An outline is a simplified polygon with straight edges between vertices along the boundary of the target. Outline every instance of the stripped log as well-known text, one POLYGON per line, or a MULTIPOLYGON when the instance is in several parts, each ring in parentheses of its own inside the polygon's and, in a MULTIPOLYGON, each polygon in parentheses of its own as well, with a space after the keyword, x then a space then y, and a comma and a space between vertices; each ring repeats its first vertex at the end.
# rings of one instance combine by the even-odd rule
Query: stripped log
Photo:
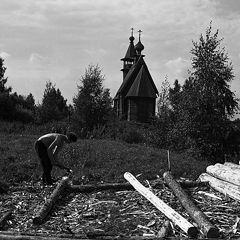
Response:
POLYGON ((67 177, 63 177, 61 181, 59 183, 56 188, 53 192, 49 198, 49 199, 46 200, 44 204, 36 215, 33 219, 33 223, 36 224, 41 224, 47 216, 51 210, 54 204, 65 191, 67 188, 69 184, 69 178, 67 177))
POLYGON ((237 164, 230 162, 226 162, 225 161, 224 166, 232 167, 231 168, 240 170, 240 165, 238 164, 237 164))
POLYGON ((203 233, 207 238, 218 238, 219 236, 219 231, 216 227, 211 224, 207 217, 194 203, 190 198, 184 191, 179 184, 175 181, 173 177, 169 171, 168 171, 163 174, 163 177, 167 184, 173 191, 176 197, 177 197, 181 204, 186 210, 189 215, 197 224, 203 233))
POLYGON ((7 220, 9 220, 11 218, 12 214, 12 210, 9 210, 3 214, 4 215, 0 217, 0 230, 3 229, 5 224, 6 224, 7 220))
POLYGON ((131 183, 136 190, 148 200, 158 209, 169 219, 175 224, 177 225, 186 233, 191 237, 196 237, 198 234, 198 229, 195 227, 190 223, 183 217, 173 209, 155 195, 147 188, 142 185, 131 173, 127 172, 124 174, 124 178, 131 183))
POLYGON ((206 173, 202 173, 199 177, 200 180, 203 181, 208 181, 210 186, 217 191, 224 194, 224 195, 228 195, 232 199, 240 201, 240 186, 224 181, 220 179, 218 179, 206 173))
POLYGON ((240 185, 240 173, 239 169, 234 169, 228 166, 226 166, 222 164, 217 164, 209 166, 206 168, 206 172, 211 175, 217 178, 228 182, 231 183, 238 185, 240 185))
POLYGON ((160 238, 166 238, 172 231, 171 225, 169 220, 165 221, 163 225, 157 234, 157 237, 160 238))

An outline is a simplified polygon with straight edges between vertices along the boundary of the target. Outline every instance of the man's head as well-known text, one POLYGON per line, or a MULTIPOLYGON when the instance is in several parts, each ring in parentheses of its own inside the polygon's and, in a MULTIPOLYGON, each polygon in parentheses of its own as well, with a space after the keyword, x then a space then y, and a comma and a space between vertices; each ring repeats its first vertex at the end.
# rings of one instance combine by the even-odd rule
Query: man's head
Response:
POLYGON ((75 133, 71 132, 70 132, 66 134, 67 138, 68 138, 69 142, 76 142, 77 141, 77 137, 75 133))

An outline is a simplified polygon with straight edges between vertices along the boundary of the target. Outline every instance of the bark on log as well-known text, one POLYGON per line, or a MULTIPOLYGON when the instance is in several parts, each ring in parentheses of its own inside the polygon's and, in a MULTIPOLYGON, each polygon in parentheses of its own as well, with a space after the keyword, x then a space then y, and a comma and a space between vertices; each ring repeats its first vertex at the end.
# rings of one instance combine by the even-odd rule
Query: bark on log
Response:
POLYGON ((203 233, 207 238, 218 238, 219 236, 219 231, 216 227, 211 224, 207 217, 194 203, 181 187, 175 180, 169 171, 163 174, 163 177, 169 187, 171 188, 175 195, 178 199, 183 207, 185 208, 189 215, 197 224, 203 233))
POLYGON ((41 224, 47 216, 51 210, 54 204, 65 191, 68 187, 69 183, 69 178, 67 177, 63 177, 61 181, 59 183, 56 188, 53 192, 49 198, 49 199, 46 200, 44 204, 36 215, 33 219, 33 223, 36 224, 41 224))
POLYGON ((189 188, 202 187, 208 187, 208 183, 207 182, 195 181, 189 180, 185 181, 187 180, 181 181, 182 180, 178 181, 177 181, 180 185, 181 187, 185 189, 189 188))
POLYGON ((124 178, 132 184, 135 189, 147 199, 158 209, 170 219, 173 223, 177 225, 186 233, 191 237, 196 237, 198 234, 198 229, 195 227, 190 223, 183 217, 173 209, 155 195, 148 189, 141 184, 131 173, 127 172, 124 174, 124 178))
POLYGON ((231 183, 238 185, 240 185, 240 173, 239 169, 234 169, 228 166, 226 166, 222 164, 217 164, 209 166, 206 168, 206 172, 211 175, 217 178, 228 182, 231 183))
POLYGON ((71 185, 69 186, 69 190, 73 192, 83 193, 87 193, 95 191, 113 190, 117 191, 126 190, 132 190, 134 189, 131 184, 119 183, 112 183, 107 184, 91 185, 71 185))
POLYGON ((163 225, 159 231, 157 235, 158 238, 166 238, 172 231, 171 225, 169 220, 165 221, 163 225))
POLYGON ((228 195, 229 197, 234 199, 240 201, 240 186, 224 181, 214 177, 206 173, 204 173, 200 175, 199 178, 201 181, 208 181, 210 186, 217 191, 224 194, 224 195, 228 195))
POLYGON ((12 215, 12 210, 8 210, 7 212, 3 214, 4 215, 0 217, 0 230, 3 229, 3 228, 6 223, 6 221, 10 219, 12 215))

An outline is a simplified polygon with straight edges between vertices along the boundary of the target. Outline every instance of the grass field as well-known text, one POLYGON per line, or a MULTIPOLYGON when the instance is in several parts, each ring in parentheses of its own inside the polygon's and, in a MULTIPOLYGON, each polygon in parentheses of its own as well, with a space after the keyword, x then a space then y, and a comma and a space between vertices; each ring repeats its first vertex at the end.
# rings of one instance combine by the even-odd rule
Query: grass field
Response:
MULTIPOLYGON (((75 143, 65 146, 59 157, 66 165, 72 168, 74 175, 74 180, 81 183, 94 182, 124 182, 123 173, 128 171, 135 175, 140 175, 139 178, 151 180, 157 178, 157 175, 161 177, 163 172, 167 170, 167 151, 138 144, 129 144, 120 141, 100 140, 86 140, 80 139, 75 143)), ((41 174, 41 168, 33 148, 34 141, 40 136, 36 134, 28 134, 26 131, 22 134, 6 133, 0 133, 0 180, 13 184, 17 184, 23 181, 39 181, 41 174)), ((210 163, 206 161, 199 161, 183 153, 182 154, 170 153, 172 172, 177 178, 182 177, 195 179, 203 172, 210 163)), ((56 178, 63 176, 65 172, 55 167, 52 174, 56 178)))

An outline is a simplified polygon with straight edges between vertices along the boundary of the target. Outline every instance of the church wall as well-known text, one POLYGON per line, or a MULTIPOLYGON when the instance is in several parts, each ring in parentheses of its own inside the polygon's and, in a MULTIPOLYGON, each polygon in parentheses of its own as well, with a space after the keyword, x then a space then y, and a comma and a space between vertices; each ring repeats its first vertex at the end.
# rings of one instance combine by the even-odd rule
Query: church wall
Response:
POLYGON ((129 121, 148 122, 155 112, 155 101, 157 101, 153 98, 142 98, 139 97, 135 98, 129 98, 128 101, 128 116, 127 120, 129 121))

